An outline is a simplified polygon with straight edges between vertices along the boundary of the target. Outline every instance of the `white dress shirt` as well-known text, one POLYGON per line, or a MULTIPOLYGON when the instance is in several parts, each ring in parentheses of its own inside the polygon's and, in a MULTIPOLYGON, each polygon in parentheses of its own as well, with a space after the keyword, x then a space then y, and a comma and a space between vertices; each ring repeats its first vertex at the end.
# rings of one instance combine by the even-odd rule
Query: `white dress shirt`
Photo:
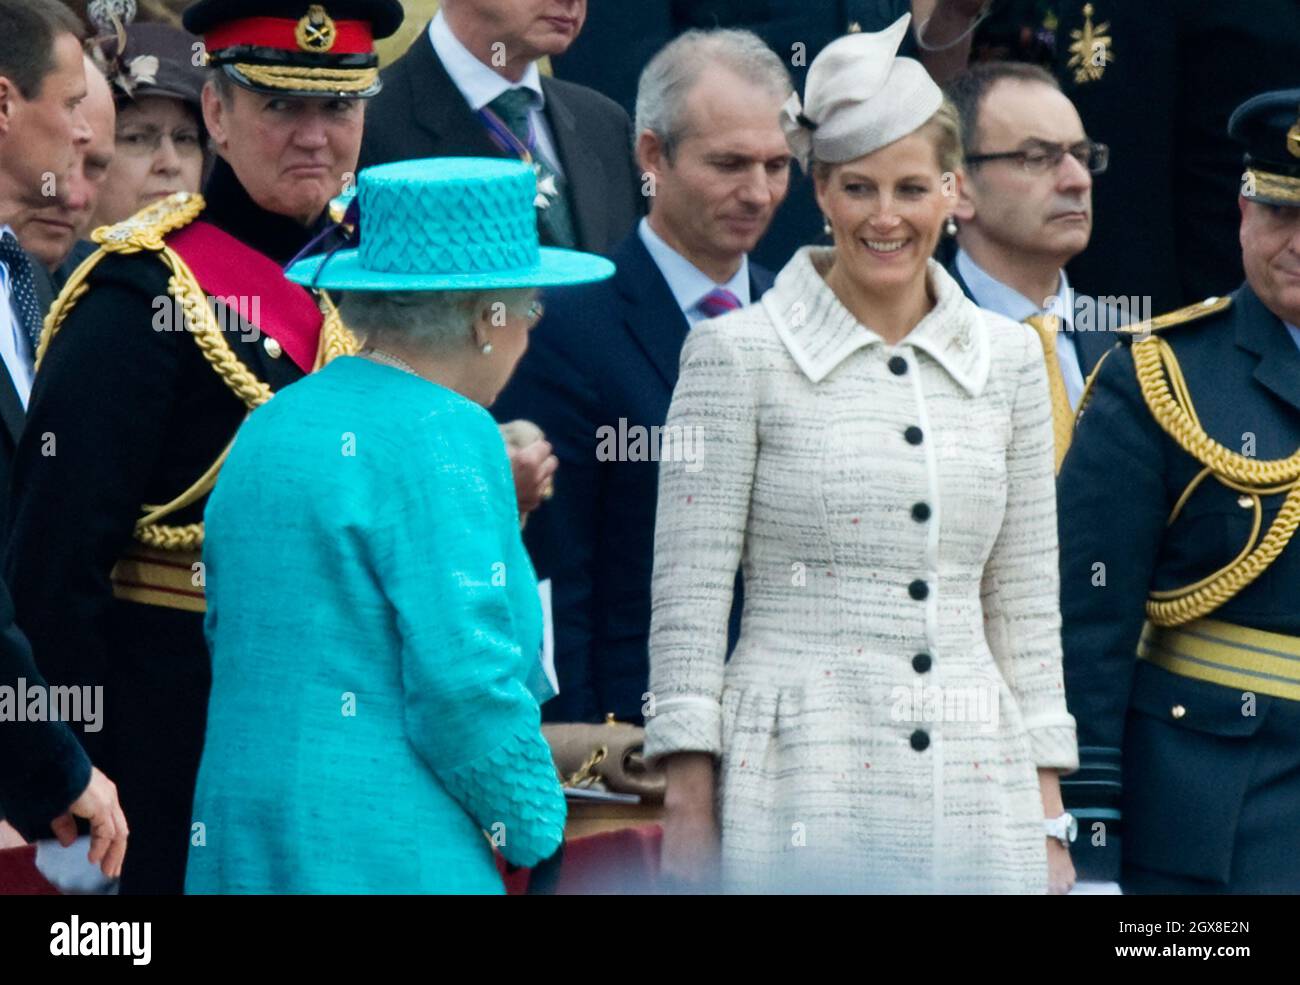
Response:
POLYGON ((638 235, 666 281, 674 298, 692 326, 709 317, 698 306, 707 294, 718 288, 726 289, 738 298, 743 308, 751 302, 747 254, 742 256, 741 263, 735 274, 726 282, 719 285, 664 241, 651 227, 647 218, 641 218, 638 227, 638 235))
MULTIPOLYGON (((1074 308, 1073 297, 1064 270, 1061 271, 1057 293, 1044 308, 985 272, 963 249, 958 249, 956 267, 979 306, 1022 322, 1033 315, 1056 314, 1072 329, 1074 308)), ((1057 333, 1056 343, 1057 355, 1071 409, 1077 409, 1085 384, 1077 349, 1070 334, 1063 331, 1057 333)))
MULTIPOLYGON (((24 408, 28 406, 34 374, 34 357, 20 319, 12 304, 10 272, 6 263, 0 261, 0 357, 3 361, 24 408)), ((0 236, 13 232, 8 225, 0 226, 0 236)))
POLYGON ((453 33, 440 9, 430 24, 428 35, 435 53, 472 110, 478 112, 509 89, 517 87, 529 89, 533 96, 530 118, 537 145, 536 150, 554 173, 564 176, 558 153, 544 113, 545 99, 540 80, 540 73, 535 62, 529 65, 519 83, 515 84, 475 57, 453 33))
POLYGON ((1300 346, 1300 328, 1289 323, 1284 323, 1294 341, 1299 348, 1300 346))

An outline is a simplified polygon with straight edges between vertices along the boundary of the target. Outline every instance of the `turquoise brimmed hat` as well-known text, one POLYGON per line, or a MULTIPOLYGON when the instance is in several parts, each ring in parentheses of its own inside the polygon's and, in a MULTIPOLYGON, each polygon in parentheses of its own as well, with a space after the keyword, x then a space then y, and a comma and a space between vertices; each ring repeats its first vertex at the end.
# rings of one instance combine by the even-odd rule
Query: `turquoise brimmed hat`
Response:
POLYGON ((434 158, 389 163, 360 171, 354 204, 360 238, 357 246, 297 261, 286 270, 287 279, 311 287, 365 291, 436 291, 546 287, 581 284, 606 279, 616 271, 612 262, 594 254, 539 246, 535 202, 537 191, 535 170, 524 162, 486 158, 434 158))

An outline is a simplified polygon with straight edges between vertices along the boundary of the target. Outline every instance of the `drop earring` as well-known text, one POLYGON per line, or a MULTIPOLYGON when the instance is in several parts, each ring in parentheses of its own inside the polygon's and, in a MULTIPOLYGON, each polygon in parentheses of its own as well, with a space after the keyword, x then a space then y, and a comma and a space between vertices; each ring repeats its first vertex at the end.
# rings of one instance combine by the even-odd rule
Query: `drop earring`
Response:
POLYGON ((493 350, 492 344, 489 342, 484 342, 481 348, 482 354, 486 356, 491 354, 493 350))
POLYGON ((826 236, 831 237, 833 236, 833 230, 829 218, 824 216, 823 231, 826 236))
POLYGON ((944 231, 949 237, 955 237, 958 231, 957 225, 953 216, 949 215, 946 220, 944 231))

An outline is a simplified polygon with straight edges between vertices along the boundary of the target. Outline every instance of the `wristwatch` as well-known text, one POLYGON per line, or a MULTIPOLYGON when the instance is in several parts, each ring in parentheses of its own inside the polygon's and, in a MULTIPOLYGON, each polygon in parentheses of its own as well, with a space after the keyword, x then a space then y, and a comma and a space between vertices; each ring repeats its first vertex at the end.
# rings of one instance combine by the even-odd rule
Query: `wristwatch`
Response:
POLYGON ((1078 825, 1076 818, 1068 812, 1064 812, 1058 817, 1044 820, 1044 824, 1046 835, 1057 840, 1066 850, 1077 839, 1078 825))

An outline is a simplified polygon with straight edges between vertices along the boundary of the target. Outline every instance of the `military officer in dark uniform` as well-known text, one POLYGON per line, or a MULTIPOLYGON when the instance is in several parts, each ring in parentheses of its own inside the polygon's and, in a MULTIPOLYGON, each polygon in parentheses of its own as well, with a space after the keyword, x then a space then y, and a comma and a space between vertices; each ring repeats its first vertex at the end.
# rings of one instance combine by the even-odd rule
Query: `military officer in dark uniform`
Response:
POLYGON ((27 425, 16 454, 5 575, 13 587, 19 623, 32 639, 37 662, 52 684, 104 686, 103 730, 86 738, 93 759, 116 779, 134 837, 120 886, 123 893, 181 893, 190 837, 203 838, 202 819, 191 819, 191 800, 205 726, 210 662, 203 635, 202 512, 225 452, 246 415, 282 387, 355 345, 328 299, 286 282, 280 269, 331 223, 322 214, 357 166, 365 99, 380 88, 373 39, 391 34, 403 19, 399 0, 203 0, 186 10, 185 26, 203 38, 212 74, 203 93, 204 120, 220 157, 203 196, 180 194, 158 201, 119 225, 97 231, 95 263, 72 276, 47 319, 27 425))
POLYGON ((1138 327, 1132 343, 1111 350, 1086 393, 1058 485, 1065 682, 1069 707, 1078 724, 1081 766, 1071 809, 1080 821, 1075 860, 1082 878, 1119 877, 1126 892, 1226 893, 1300 891, 1300 558, 1300 540, 1294 540, 1300 508, 1300 89, 1258 95, 1236 108, 1227 130, 1247 151, 1239 203, 1241 256, 1247 281, 1229 296, 1211 298, 1138 327))

